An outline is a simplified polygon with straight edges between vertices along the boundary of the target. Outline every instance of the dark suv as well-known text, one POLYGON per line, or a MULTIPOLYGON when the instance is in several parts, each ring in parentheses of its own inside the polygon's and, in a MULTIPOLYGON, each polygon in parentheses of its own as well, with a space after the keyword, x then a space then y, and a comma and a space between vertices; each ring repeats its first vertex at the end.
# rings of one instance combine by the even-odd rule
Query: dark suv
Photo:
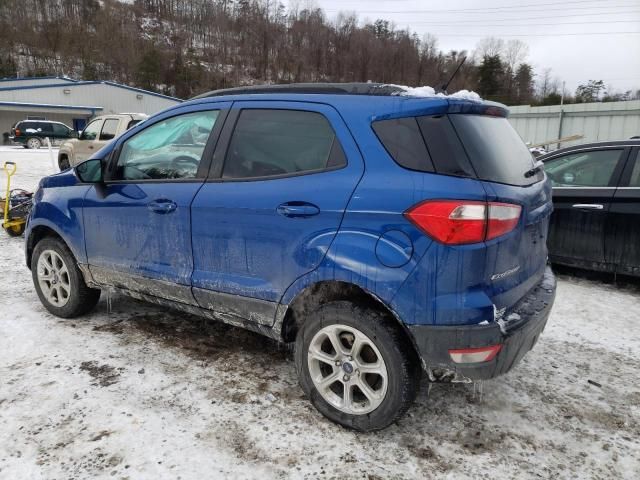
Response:
POLYGON ((552 208, 550 184, 506 118, 507 110, 501 105, 448 97, 409 98, 401 88, 372 84, 305 85, 217 91, 164 111, 123 134, 76 168, 43 179, 37 191, 26 234, 26 258, 39 297, 50 313, 69 318, 91 311, 103 288, 253 330, 282 342, 295 344, 295 361, 301 387, 321 413, 340 424, 363 431, 383 428, 400 417, 415 399, 423 369, 431 381, 466 381, 491 378, 509 371, 536 342, 547 320, 555 296, 555 279, 547 264, 546 234, 552 208))
POLYGON ((11 130, 10 139, 15 143, 23 144, 24 148, 37 149, 45 144, 45 138, 49 138, 52 145, 58 145, 64 141, 78 136, 75 131, 63 123, 59 122, 40 120, 26 120, 16 123, 11 130))

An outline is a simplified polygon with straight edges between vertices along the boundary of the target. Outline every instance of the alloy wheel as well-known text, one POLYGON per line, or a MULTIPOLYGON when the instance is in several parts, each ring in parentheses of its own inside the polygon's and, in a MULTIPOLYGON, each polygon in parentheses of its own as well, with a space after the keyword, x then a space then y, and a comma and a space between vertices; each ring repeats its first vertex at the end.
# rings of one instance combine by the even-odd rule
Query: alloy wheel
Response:
POLYGON ((44 296, 49 303, 56 307, 62 307, 68 303, 71 291, 69 272, 67 267, 61 256, 53 250, 44 250, 38 259, 37 268, 37 277, 40 288, 44 296))
POLYGON ((373 341, 361 331, 347 325, 335 324, 326 327, 317 332, 309 344, 308 353, 308 366, 310 375, 316 389, 327 402, 340 411, 350 414, 361 415, 369 413, 378 408, 385 398, 388 386, 388 372, 384 359, 373 341))

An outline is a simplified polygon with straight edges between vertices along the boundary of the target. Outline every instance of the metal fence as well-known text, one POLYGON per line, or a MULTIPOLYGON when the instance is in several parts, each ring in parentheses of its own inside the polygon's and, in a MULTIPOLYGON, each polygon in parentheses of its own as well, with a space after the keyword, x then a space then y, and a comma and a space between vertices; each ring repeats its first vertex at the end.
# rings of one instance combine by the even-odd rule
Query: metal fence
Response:
POLYGON ((633 101, 605 102, 576 104, 533 107, 528 105, 509 107, 510 113, 509 120, 525 142, 532 144, 537 144, 549 141, 548 149, 553 149, 580 143, 611 140, 623 140, 640 134, 640 100, 633 101), (560 144, 553 143, 552 140, 580 134, 583 138, 560 144))

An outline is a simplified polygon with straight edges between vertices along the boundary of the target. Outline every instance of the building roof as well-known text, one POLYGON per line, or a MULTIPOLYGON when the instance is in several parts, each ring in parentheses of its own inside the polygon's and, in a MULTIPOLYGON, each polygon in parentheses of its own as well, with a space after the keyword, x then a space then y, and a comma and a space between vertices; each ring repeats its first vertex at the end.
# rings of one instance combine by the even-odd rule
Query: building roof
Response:
POLYGON ((73 106, 67 105, 45 104, 38 103, 20 102, 4 101, 0 101, 0 109, 3 107, 22 108, 36 108, 54 110, 62 110, 85 111, 93 113, 97 111, 103 110, 103 107, 97 106, 73 106))
MULTIPOLYGON (((51 83, 39 83, 32 85, 27 85, 4 87, 3 88, 0 82, 0 92, 5 91, 25 90, 36 89, 61 87, 68 88, 89 85, 97 85, 101 84, 123 89, 129 90, 148 95, 176 101, 177 102, 182 102, 181 99, 153 92, 138 88, 125 85, 110 81, 82 81, 61 77, 50 77, 51 83)), ((4 79, 1 80, 10 81, 16 81, 34 79, 32 80, 42 79, 48 77, 32 77, 30 78, 4 79)))
POLYGON ((8 77, 0 78, 0 82, 8 82, 25 81, 34 80, 32 81, 49 80, 57 80, 71 82, 78 82, 78 80, 63 76, 48 76, 36 77, 30 76, 32 77, 8 77))

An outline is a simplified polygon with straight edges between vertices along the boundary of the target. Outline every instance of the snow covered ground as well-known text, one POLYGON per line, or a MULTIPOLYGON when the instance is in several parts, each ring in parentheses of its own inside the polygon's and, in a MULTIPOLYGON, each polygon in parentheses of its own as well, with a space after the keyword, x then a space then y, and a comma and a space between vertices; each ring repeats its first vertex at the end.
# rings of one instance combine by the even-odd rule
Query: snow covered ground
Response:
MULTIPOLYGON (((113 313, 108 313, 104 295, 96 310, 84 319, 64 320, 49 315, 38 301, 24 262, 22 239, 0 236, 0 479, 125 478, 135 479, 268 478, 568 478, 638 478, 640 461, 640 281, 622 286, 561 275, 554 312, 537 346, 512 373, 484 384, 484 397, 474 395, 473 385, 436 385, 423 388, 413 409, 397 424, 376 434, 358 434, 342 429, 323 418, 303 396, 297 383, 291 354, 269 340, 251 333, 121 297, 113 298, 113 313)), ((54 170, 45 149, 36 152, 0 146, 0 163, 13 159, 19 164, 14 186, 33 189, 41 176, 54 170)))

